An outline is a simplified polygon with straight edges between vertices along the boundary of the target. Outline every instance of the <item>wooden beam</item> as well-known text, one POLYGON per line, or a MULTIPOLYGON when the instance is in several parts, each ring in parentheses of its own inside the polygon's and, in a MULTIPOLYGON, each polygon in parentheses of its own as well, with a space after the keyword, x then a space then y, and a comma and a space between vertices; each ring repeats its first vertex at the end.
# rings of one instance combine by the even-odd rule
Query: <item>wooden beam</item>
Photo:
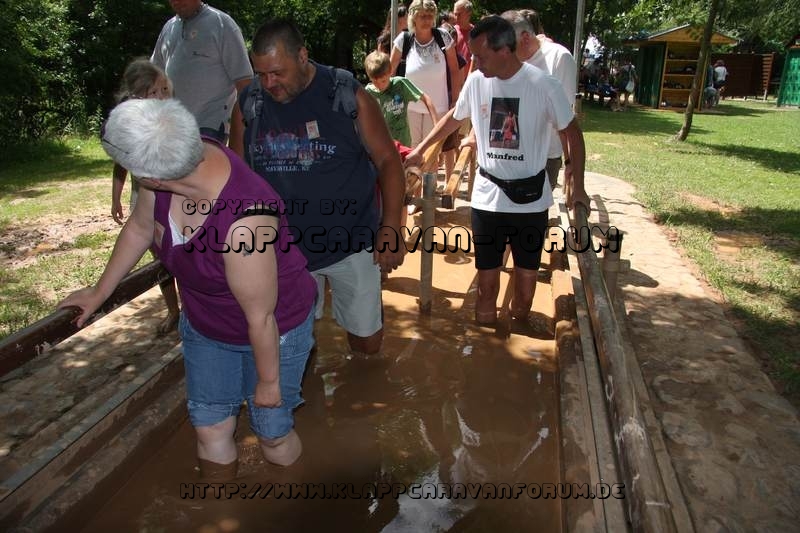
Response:
POLYGON ((428 314, 432 311, 432 305, 433 233, 432 229, 435 223, 435 212, 434 199, 436 187, 436 177, 434 173, 426 172, 423 178, 423 210, 422 215, 423 223, 422 230, 423 244, 420 267, 420 285, 419 308, 421 313, 428 314))
MULTIPOLYGON (((606 400, 610 414, 619 463, 625 485, 625 499, 628 509, 628 516, 634 532, 676 532, 677 528, 642 412, 629 370, 629 365, 636 364, 624 346, 620 329, 597 256, 590 249, 577 255, 605 386, 606 400)), ((575 211, 574 228, 589 227, 587 209, 579 204, 575 211)), ((591 243, 580 243, 584 246, 591 243)))
POLYGON ((68 531, 77 528, 59 524, 67 515, 73 515, 73 525, 85 523, 87 512, 95 510, 129 478, 142 462, 182 424, 186 416, 182 349, 177 345, 156 363, 142 372, 116 394, 83 419, 54 444, 44 449, 10 477, 0 482, 0 531, 68 531))
POLYGON ((474 155, 473 147, 468 145, 461 149, 459 152, 458 158, 450 175, 442 195, 442 207, 448 209, 453 209, 455 206, 455 198, 463 175, 465 171, 469 172, 468 168, 474 155))
POLYGON ((439 156, 445 139, 442 139, 428 148, 423 155, 423 162, 420 168, 423 173, 428 172, 436 174, 439 167, 439 156))
MULTIPOLYGON (((80 311, 75 307, 55 311, 46 317, 0 341, 0 376, 4 375, 36 357, 53 346, 74 334, 80 329, 73 323, 80 311)), ((151 288, 155 285, 170 279, 171 275, 163 267, 159 261, 154 261, 144 267, 135 271, 124 278, 112 295, 90 319, 89 323, 123 305, 151 288)))

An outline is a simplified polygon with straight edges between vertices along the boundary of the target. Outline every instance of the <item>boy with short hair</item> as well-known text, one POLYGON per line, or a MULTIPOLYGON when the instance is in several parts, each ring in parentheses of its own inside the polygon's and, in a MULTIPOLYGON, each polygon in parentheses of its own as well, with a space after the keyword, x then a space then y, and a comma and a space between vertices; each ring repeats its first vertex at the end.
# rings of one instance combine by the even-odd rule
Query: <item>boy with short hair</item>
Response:
MULTIPOLYGON (((411 137, 407 115, 408 104, 412 101, 422 101, 428 110, 434 123, 438 120, 433 101, 412 82, 405 77, 397 76, 391 76, 391 64, 389 55, 379 51, 374 51, 365 58, 364 67, 371 82, 364 88, 377 99, 391 136, 395 140, 402 159, 411 148, 411 137)), ((412 198, 420 195, 422 183, 418 171, 412 173, 409 168, 406 173, 406 193, 405 202, 408 207, 408 214, 413 213, 416 209, 413 203, 412 198)), ((406 212, 401 213, 401 224, 406 225, 406 212)))
POLYGON ((393 139, 405 146, 411 146, 411 138, 407 116, 407 109, 409 102, 422 100, 428 110, 435 124, 438 119, 432 100, 425 94, 412 82, 405 77, 391 76, 391 65, 389 55, 375 50, 365 58, 364 66, 371 83, 366 86, 366 90, 377 99, 393 139))

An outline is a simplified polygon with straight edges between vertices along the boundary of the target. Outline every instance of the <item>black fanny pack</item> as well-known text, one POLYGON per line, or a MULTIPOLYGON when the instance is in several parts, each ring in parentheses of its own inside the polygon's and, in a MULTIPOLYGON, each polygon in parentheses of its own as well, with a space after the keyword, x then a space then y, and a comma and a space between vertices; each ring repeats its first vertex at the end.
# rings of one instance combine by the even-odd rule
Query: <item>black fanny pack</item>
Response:
POLYGON ((480 174, 499 187, 512 202, 519 204, 526 204, 534 202, 541 198, 546 174, 545 168, 537 174, 533 176, 525 178, 512 180, 503 180, 487 172, 483 168, 479 168, 480 174))

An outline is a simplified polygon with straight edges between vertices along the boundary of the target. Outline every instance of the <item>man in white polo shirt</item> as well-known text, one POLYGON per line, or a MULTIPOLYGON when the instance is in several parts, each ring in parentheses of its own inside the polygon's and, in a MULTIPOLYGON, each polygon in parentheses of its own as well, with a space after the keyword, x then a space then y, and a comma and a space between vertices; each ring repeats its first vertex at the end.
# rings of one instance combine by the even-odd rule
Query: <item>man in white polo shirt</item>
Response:
POLYGON ((174 87, 174 95, 196 117, 202 134, 213 137, 225 144, 230 136, 232 143, 230 147, 242 156, 242 124, 241 115, 236 104, 237 92, 248 86, 253 77, 253 72, 240 28, 229 15, 198 0, 169 0, 175 16, 166 22, 161 31, 151 57, 152 62, 165 70, 174 87))

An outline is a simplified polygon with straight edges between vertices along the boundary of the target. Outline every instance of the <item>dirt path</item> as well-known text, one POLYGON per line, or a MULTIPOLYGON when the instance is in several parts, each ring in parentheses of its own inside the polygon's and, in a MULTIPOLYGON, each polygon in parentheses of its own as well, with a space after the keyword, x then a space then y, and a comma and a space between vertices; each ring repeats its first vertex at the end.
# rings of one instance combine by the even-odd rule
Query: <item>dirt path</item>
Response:
POLYGON ((615 178, 588 173, 585 185, 610 223, 625 232, 621 258, 630 260, 630 271, 619 274, 619 285, 624 296, 627 322, 656 415, 661 423, 669 451, 697 531, 796 531, 800 518, 800 423, 795 408, 778 394, 713 293, 696 277, 694 267, 672 246, 667 234, 632 196, 633 187, 615 178))

